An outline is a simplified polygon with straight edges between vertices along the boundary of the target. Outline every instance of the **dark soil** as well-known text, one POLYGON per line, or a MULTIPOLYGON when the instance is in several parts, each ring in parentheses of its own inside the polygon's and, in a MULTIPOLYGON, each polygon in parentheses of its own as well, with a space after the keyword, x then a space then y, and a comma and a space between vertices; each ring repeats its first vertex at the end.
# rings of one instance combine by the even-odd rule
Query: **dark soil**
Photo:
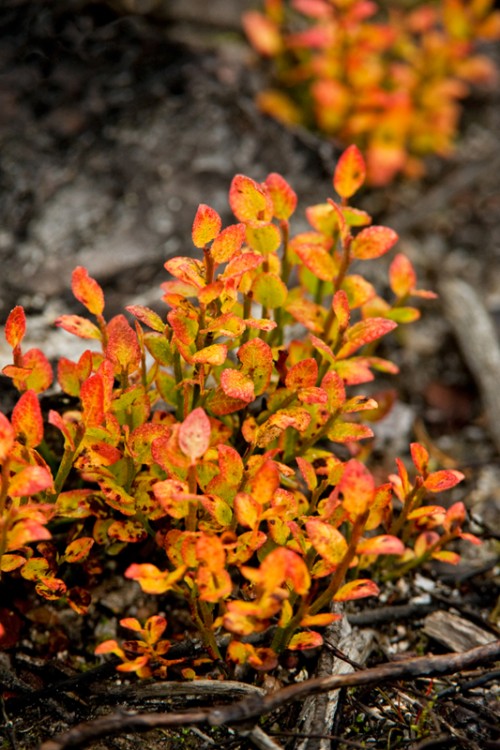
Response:
MULTIPOLYGON (((71 270, 81 264, 104 286, 109 314, 122 311, 126 304, 146 304, 161 311, 159 283, 167 277, 162 265, 169 256, 191 253, 190 228, 198 203, 209 203, 228 219, 227 189, 235 172, 262 179, 270 172, 280 172, 297 191, 302 208, 332 195, 331 176, 339 148, 310 133, 287 130, 258 113, 252 99, 264 76, 238 30, 239 1, 214 2, 206 14, 201 0, 150 4, 151 14, 123 13, 124 3, 3 0, 0 15, 0 320, 18 303, 29 314, 29 340, 52 356, 78 356, 79 344, 53 328, 53 320, 62 312, 82 312, 70 292, 71 270)), ((411 584, 394 586, 380 605, 418 603, 456 612, 498 638, 498 626, 488 620, 498 596, 500 468, 479 394, 439 303, 425 304, 421 321, 403 332, 391 356, 402 367, 399 378, 376 387, 398 387, 402 399, 380 432, 376 456, 383 468, 392 470, 395 456, 404 453, 410 440, 426 438, 441 461, 467 472, 465 500, 485 541, 483 548, 466 549, 459 569, 433 567, 411 584)), ((463 277, 478 291, 493 321, 500 330, 500 90, 476 90, 465 104, 462 131, 452 160, 429 159, 427 175, 422 181, 364 193, 362 203, 377 219, 401 233, 400 246, 417 266, 422 288, 437 288, 446 277, 463 277)), ((120 700, 112 666, 87 673, 96 637, 110 637, 123 611, 146 612, 150 604, 118 575, 108 580, 87 620, 40 602, 34 608, 20 591, 1 590, 12 612, 11 642, 0 653, 0 683, 3 689, 0 747, 26 750, 78 722, 117 709, 181 711, 186 701, 120 700)), ((456 689, 432 704, 423 685, 344 693, 334 733, 354 742, 320 747, 375 747, 493 748, 498 717, 492 683, 467 691, 459 686, 471 677, 449 682, 456 689), (430 734, 435 744, 420 740, 430 734)), ((410 653, 452 651, 422 630, 426 609, 376 625, 375 663, 410 653)), ((93 748, 185 747, 203 749, 222 742, 229 748, 254 746, 237 731, 208 730, 200 734, 187 729, 167 733, 157 730, 143 738, 129 733, 92 744, 93 748)), ((263 728, 289 749, 300 746, 285 734, 296 729, 297 709, 287 709, 265 721, 263 728)), ((288 680, 313 674, 318 655, 283 667, 278 679, 288 680)), ((7 412, 12 404, 8 381, 0 381, 0 407, 7 412)), ((10 362, 10 350, 1 341, 0 366, 10 362)), ((189 707, 208 704, 205 698, 189 700, 189 707)))

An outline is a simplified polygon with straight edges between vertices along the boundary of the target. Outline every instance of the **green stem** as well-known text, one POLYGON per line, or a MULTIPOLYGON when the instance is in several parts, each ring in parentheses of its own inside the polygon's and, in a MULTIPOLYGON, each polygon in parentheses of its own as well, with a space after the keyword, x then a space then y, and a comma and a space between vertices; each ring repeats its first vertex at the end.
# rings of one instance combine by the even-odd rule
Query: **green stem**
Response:
POLYGON ((175 347, 173 354, 173 365, 174 375, 177 387, 178 399, 176 415, 178 421, 182 421, 184 418, 184 396, 182 388, 183 379, 183 375, 181 363, 181 359, 179 351, 175 347))
POLYGON ((221 660, 222 658, 212 630, 213 619, 209 610, 205 602, 195 599, 195 589, 191 593, 191 612, 194 621, 202 638, 204 644, 210 656, 214 660, 221 660), (207 616, 208 623, 204 621, 207 616))
MULTIPOLYGON (((191 501, 189 503, 189 512, 186 521, 186 531, 196 531, 197 521, 197 504, 191 501)), ((196 471, 196 466, 194 463, 189 466, 187 479, 188 481, 188 490, 190 494, 196 495, 198 490, 196 471)))

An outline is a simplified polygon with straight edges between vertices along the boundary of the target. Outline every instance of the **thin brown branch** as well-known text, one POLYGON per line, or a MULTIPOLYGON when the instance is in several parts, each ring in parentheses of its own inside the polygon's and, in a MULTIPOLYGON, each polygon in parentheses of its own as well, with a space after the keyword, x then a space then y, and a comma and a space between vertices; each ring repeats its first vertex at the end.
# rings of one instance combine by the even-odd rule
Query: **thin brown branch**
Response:
MULTIPOLYGON (((500 639, 492 643, 461 653, 450 653, 446 655, 417 657, 348 674, 316 678, 292 685, 265 696, 259 695, 248 697, 230 705, 199 709, 195 711, 169 714, 143 714, 129 715, 119 712, 75 727, 66 733, 44 743, 40 750, 64 750, 78 746, 105 735, 131 731, 144 732, 152 729, 202 724, 217 726, 260 717, 288 703, 340 688, 374 684, 396 680, 410 681, 417 678, 447 675, 491 663, 500 658, 500 639)), ((196 685, 191 683, 195 694, 196 685)))

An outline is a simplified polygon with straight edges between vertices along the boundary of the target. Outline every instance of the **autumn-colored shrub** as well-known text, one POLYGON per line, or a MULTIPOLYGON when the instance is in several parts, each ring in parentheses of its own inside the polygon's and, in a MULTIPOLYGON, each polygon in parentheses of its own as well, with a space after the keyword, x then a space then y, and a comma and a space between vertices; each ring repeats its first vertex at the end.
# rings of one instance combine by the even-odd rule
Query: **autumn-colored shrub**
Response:
MULTIPOLYGON (((3 368, 21 393, 10 417, 0 414, 0 570, 6 575, 33 582, 40 597, 67 602, 78 614, 87 612, 95 583, 106 571, 106 556, 127 552, 125 576, 138 582, 144 592, 161 598, 160 610, 183 599, 209 655, 184 666, 184 674, 192 678, 203 659, 226 659, 261 669, 273 668, 282 650, 316 647, 323 641, 318 629, 338 618, 330 604, 378 594, 376 579, 400 575, 432 558, 455 564, 458 554, 444 548, 457 537, 478 541, 462 531, 466 511, 459 501, 447 509, 426 499, 455 486, 463 477, 459 471, 432 469, 426 449, 418 443, 410 446, 414 469, 409 473, 402 461, 387 482, 379 484, 361 459, 370 452, 359 447, 374 434, 358 417, 376 418, 384 412, 371 397, 349 394, 349 388, 374 379, 373 371, 396 372, 396 366, 373 352, 374 343, 401 324, 416 319, 420 313, 407 300, 435 295, 417 289, 414 269, 406 256, 397 253, 389 268, 390 301, 384 301, 357 268, 389 251, 398 239, 392 229, 372 225, 369 215, 348 204, 366 177, 363 157, 354 145, 341 156, 332 181, 339 198, 306 209, 310 230, 291 236, 289 219, 296 209, 296 195, 281 176, 271 173, 262 184, 238 174, 230 185, 229 202, 237 221, 223 229, 219 213, 205 204, 198 207, 191 237, 202 258, 173 257, 164 264, 173 278, 161 285, 169 310, 165 319, 145 306, 128 307, 134 325, 123 314, 106 320, 103 290, 82 266, 73 271, 72 292, 96 321, 76 315, 62 315, 55 323, 80 338, 100 341, 100 352, 86 350, 76 363, 61 356, 57 370, 58 385, 75 405, 50 411, 45 425, 38 396, 52 384, 52 370, 40 350, 22 350, 27 324, 22 306, 8 316, 4 334, 13 351, 13 364, 3 368), (269 630, 270 638, 255 646, 244 637, 269 630), (231 634, 229 646, 221 655, 218 634, 231 634)), ((121 658, 121 670, 163 675, 177 659, 169 659, 170 641, 161 639, 168 620, 156 614, 143 625, 128 616, 121 623, 138 634, 140 640, 102 643, 96 653, 113 652, 121 658)))
POLYGON ((263 12, 253 11, 244 14, 244 26, 251 43, 263 55, 274 60, 273 71, 276 87, 259 93, 258 102, 263 111, 285 122, 315 127, 345 144, 355 143, 366 153, 369 182, 378 185, 386 184, 402 171, 409 176, 420 176, 423 170, 422 156, 433 153, 446 156, 452 151, 461 109, 460 102, 469 92, 470 84, 496 81, 496 70, 491 60, 476 52, 477 41, 500 38, 500 11, 492 12, 493 0, 446 0, 435 2, 405 4, 390 0, 265 0, 263 12))

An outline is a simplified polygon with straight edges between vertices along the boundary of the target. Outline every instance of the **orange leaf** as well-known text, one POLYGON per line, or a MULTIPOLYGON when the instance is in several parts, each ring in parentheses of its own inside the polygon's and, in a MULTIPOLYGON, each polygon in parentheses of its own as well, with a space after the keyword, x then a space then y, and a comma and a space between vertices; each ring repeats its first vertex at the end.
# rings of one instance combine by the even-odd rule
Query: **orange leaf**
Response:
POLYGON ((316 615, 307 615, 301 620, 300 625, 302 627, 321 627, 326 626, 342 618, 342 615, 338 614, 330 613, 321 613, 316 615))
POLYGON ((199 289, 206 286, 203 263, 201 261, 180 256, 172 258, 165 262, 164 266, 171 275, 180 280, 199 289))
POLYGON ((425 447, 418 443, 412 443, 410 446, 411 455, 413 462, 419 473, 425 477, 428 472, 429 454, 425 447))
POLYGON ((270 223, 273 215, 273 203, 267 190, 250 178, 243 175, 236 175, 232 181, 229 192, 229 201, 231 209, 238 220, 247 224, 252 227, 257 227, 270 223))
POLYGON ((192 357, 194 363, 214 365, 223 365, 227 356, 227 346, 222 344, 214 344, 199 350, 192 357))
POLYGON ((142 522, 128 519, 129 520, 118 520, 113 522, 108 528, 108 535, 110 539, 121 542, 130 543, 137 543, 142 541, 147 538, 147 533, 142 522))
POLYGON ((244 344, 239 348, 237 356, 242 364, 242 372, 250 377, 254 384, 255 396, 261 395, 266 389, 269 384, 273 367, 273 354, 270 346, 260 338, 255 338, 244 344))
POLYGON ((310 462, 303 458, 297 456, 296 462, 309 490, 314 490, 317 486, 317 477, 313 466, 310 462))
POLYGON ((137 318, 141 322, 156 332, 163 333, 165 329, 165 324, 157 313, 147 307, 140 305, 133 305, 125 307, 126 310, 137 318))
POLYGON ((242 372, 232 369, 225 369, 221 375, 221 385, 222 389, 227 396, 247 402, 253 401, 255 397, 254 384, 250 377, 242 372))
POLYGON ((239 223, 227 227, 216 237, 210 249, 210 253, 214 261, 218 263, 224 263, 230 261, 240 250, 245 238, 245 224, 239 223))
POLYGON ((404 553, 405 549, 403 542, 395 536, 387 535, 380 535, 361 541, 356 548, 356 553, 360 555, 380 555, 384 554, 397 555, 401 555, 404 553))
POLYGON ((335 371, 331 370, 323 377, 321 384, 321 388, 325 390, 327 394, 328 410, 332 413, 339 410, 346 401, 346 396, 344 384, 342 379, 335 371))
POLYGON ((270 173, 266 179, 264 184, 272 200, 274 209, 274 216, 281 220, 288 220, 295 210, 297 203, 297 195, 283 177, 276 173, 270 173))
POLYGON ((319 633, 312 631, 295 634, 291 639, 287 647, 288 649, 293 651, 310 649, 320 647, 323 643, 323 638, 319 633))
POLYGON ((246 493, 238 493, 234 500, 234 508, 237 520, 240 525, 254 530, 257 526, 262 512, 262 505, 253 496, 246 493))
POLYGON ((328 252, 324 248, 317 244, 295 243, 293 249, 305 266, 318 278, 324 281, 332 281, 336 273, 336 264, 328 252))
POLYGON ((337 354, 339 358, 347 358, 362 346, 380 338, 396 328, 398 324, 384 318, 375 317, 366 319, 355 324, 347 330, 344 336, 344 342, 337 354))
POLYGON ((356 236, 351 245, 351 250, 353 257, 364 260, 377 258, 388 252, 398 239, 397 233, 393 230, 387 227, 379 226, 372 226, 364 229, 356 236))
POLYGON ((373 437, 373 433, 372 429, 365 425, 337 420, 329 430, 327 434, 329 439, 342 444, 349 443, 373 437))
POLYGON ((266 505, 272 501, 274 495, 280 484, 279 472, 276 463, 268 458, 260 467, 248 484, 248 488, 250 493, 255 500, 262 505, 266 505))
POLYGON ((53 481, 52 477, 47 469, 41 466, 27 466, 18 473, 14 475, 9 484, 9 494, 13 497, 20 497, 33 495, 44 490, 48 489, 53 486, 53 481))
POLYGON ((205 204, 199 204, 192 227, 192 240, 195 247, 202 248, 214 239, 219 234, 222 224, 219 214, 212 208, 205 204))
POLYGON ((69 544, 66 548, 64 558, 66 562, 71 563, 81 562, 87 558, 91 549, 94 544, 94 539, 91 537, 80 537, 69 544))
POLYGON ((104 420, 104 388, 102 379, 100 375, 93 374, 83 382, 80 392, 80 398, 82 406, 83 418, 86 427, 100 427, 104 420))
POLYGON ((340 491, 343 495, 343 506, 352 518, 356 518, 364 513, 369 509, 375 493, 375 483, 372 475, 366 467, 357 460, 351 459, 345 466, 344 472, 338 486, 340 491))
POLYGON ((63 329, 72 334, 84 339, 101 339, 101 334, 97 326, 96 326, 88 320, 78 315, 61 315, 55 321, 55 325, 63 329))
POLYGON ((5 324, 5 337, 8 344, 14 349, 19 346, 26 333, 26 319, 24 310, 22 306, 16 306, 10 313, 5 324))
POLYGON ((271 415, 258 430, 256 443, 258 447, 265 447, 279 436, 285 430, 290 427, 294 428, 300 432, 305 432, 311 421, 311 414, 305 409, 298 406, 293 408, 278 410, 275 414, 271 415))
POLYGON ((93 315, 102 315, 104 308, 104 295, 101 287, 94 279, 90 277, 87 270, 81 266, 77 266, 72 273, 72 280, 71 284, 73 293, 77 300, 81 302, 93 315))
POLYGON ((364 182, 366 174, 366 170, 364 160, 362 154, 355 145, 351 145, 344 151, 337 164, 334 175, 333 182, 333 186, 340 197, 344 199, 348 199, 357 192, 364 182))
POLYGON ((333 567, 337 566, 343 559, 348 548, 347 542, 342 534, 332 526, 318 519, 310 519, 306 524, 307 536, 314 548, 323 559, 333 567))
POLYGON ((39 445, 43 439, 43 420, 40 405, 36 394, 34 390, 27 390, 19 399, 12 412, 11 423, 16 435, 17 439, 21 439, 26 446, 30 448, 39 445))
POLYGON ((270 57, 277 55, 282 50, 283 42, 278 25, 274 21, 258 11, 246 11, 242 17, 242 22, 244 30, 252 46, 261 54, 270 57))
POLYGON ((43 352, 37 348, 32 348, 22 355, 20 363, 22 371, 18 374, 8 366, 3 371, 7 376, 12 375, 16 387, 24 389, 31 389, 40 394, 51 385, 53 378, 53 373, 51 365, 43 352))
POLYGON ((442 470, 431 473, 425 480, 424 486, 427 490, 433 493, 442 492, 455 486, 465 478, 462 472, 454 470, 442 470))
POLYGON ((410 294, 416 288, 416 273, 409 259, 404 255, 400 253, 394 257, 389 269, 389 276, 390 286, 396 297, 403 298, 410 294))
POLYGON ((106 356, 113 364, 118 372, 133 372, 141 365, 141 353, 136 333, 131 327, 123 315, 118 315, 112 319, 108 325, 108 343, 106 349, 106 356))
POLYGON ((368 579, 357 579, 342 586, 334 597, 334 601, 347 601, 372 596, 377 596, 379 593, 379 588, 374 582, 368 579))
POLYGON ((133 580, 137 580, 145 593, 152 594, 163 594, 175 588, 178 581, 183 577, 186 570, 186 566, 180 566, 170 574, 168 571, 162 572, 153 564, 146 563, 144 564, 131 564, 125 572, 125 577, 133 580))
POLYGON ((209 419, 205 411, 199 406, 184 420, 179 429, 179 444, 182 451, 191 461, 191 463, 195 463, 197 459, 201 458, 208 449, 210 442, 211 427, 209 419))
POLYGON ((309 358, 299 362, 291 367, 288 372, 285 379, 286 387, 292 390, 296 390, 300 388, 309 388, 315 386, 318 376, 318 365, 315 359, 309 358))

